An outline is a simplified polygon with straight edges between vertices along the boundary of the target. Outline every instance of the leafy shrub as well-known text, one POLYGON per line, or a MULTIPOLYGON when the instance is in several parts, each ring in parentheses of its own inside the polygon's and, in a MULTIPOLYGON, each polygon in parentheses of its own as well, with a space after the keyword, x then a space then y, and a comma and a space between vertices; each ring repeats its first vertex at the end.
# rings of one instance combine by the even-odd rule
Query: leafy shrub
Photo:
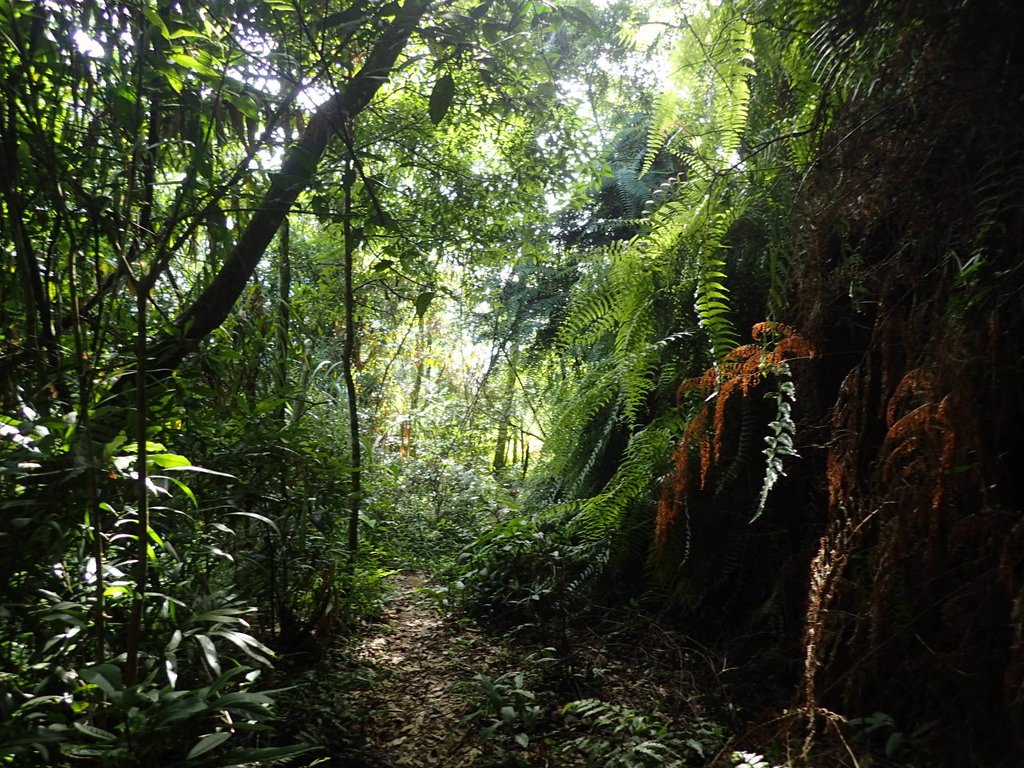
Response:
POLYGON ((394 453, 378 452, 367 468, 367 495, 363 522, 365 538, 407 565, 430 567, 449 560, 473 541, 482 525, 499 521, 501 512, 512 504, 510 483, 498 482, 489 466, 479 456, 462 458, 451 456, 422 455, 404 456, 394 453))
POLYGON ((702 719, 689 724, 685 732, 675 732, 658 719, 624 706, 593 699, 585 699, 568 703, 563 709, 564 713, 578 721, 581 727, 585 727, 590 731, 568 742, 561 747, 562 753, 579 752, 586 757, 588 765, 616 768, 670 768, 684 765, 687 758, 707 759, 722 746, 722 728, 718 724, 702 719))
POLYGON ((543 708, 537 704, 537 695, 526 686, 526 673, 517 670, 505 673, 494 678, 483 674, 475 675, 473 680, 478 683, 483 694, 480 706, 461 720, 463 725, 484 720, 489 721, 481 733, 481 738, 486 739, 498 734, 510 735, 515 743, 524 749, 529 746, 531 735, 535 732, 543 714, 543 708))
POLYGON ((780 766, 772 765, 759 753, 738 751, 731 754, 731 758, 735 768, 781 768, 780 766))
POLYGON ((79 430, 76 414, 42 417, 25 408, 19 418, 3 417, 0 432, 0 488, 4 497, 0 534, 5 556, 0 558, 0 636, 4 640, 0 681, 0 763, 24 766, 84 761, 103 766, 256 764, 296 754, 304 747, 251 748, 259 739, 268 740, 273 702, 267 692, 257 691, 257 681, 274 654, 252 632, 247 618, 256 610, 235 594, 217 587, 230 581, 225 571, 235 560, 224 532, 234 533, 199 505, 196 490, 178 479, 177 470, 217 476, 154 442, 148 443, 150 505, 146 599, 135 614, 138 513, 134 501, 136 455, 123 432, 100 446, 79 430), (137 631, 139 667, 135 683, 127 672, 125 648, 137 631))
POLYGON ((606 562, 607 552, 605 543, 576 540, 566 526, 538 518, 516 517, 498 524, 482 535, 461 553, 450 573, 450 603, 471 614, 486 615, 512 623, 548 625, 552 620, 563 620, 571 609, 572 599, 580 595, 590 576, 606 562))
POLYGON ((184 689, 160 682, 154 669, 139 684, 126 685, 120 665, 106 663, 78 669, 56 669, 32 691, 7 690, 0 699, 0 759, 17 760, 19 766, 55 762, 58 756, 78 760, 85 759, 112 768, 142 765, 181 766, 218 766, 241 763, 259 764, 306 752, 307 746, 251 748, 253 735, 269 731, 272 700, 267 694, 250 690, 256 677, 250 667, 234 666, 205 685, 184 689), (39 696, 41 690, 60 691, 39 696))

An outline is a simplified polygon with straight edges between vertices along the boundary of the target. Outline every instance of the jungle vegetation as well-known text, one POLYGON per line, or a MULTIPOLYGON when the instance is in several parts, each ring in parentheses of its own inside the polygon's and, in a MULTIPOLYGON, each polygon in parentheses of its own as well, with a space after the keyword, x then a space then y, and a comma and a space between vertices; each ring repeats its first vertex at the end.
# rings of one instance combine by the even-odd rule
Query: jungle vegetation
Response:
MULTIPOLYGON (((325 755, 274 715, 281 670, 307 667, 376 609, 391 573, 407 567, 431 572, 442 609, 522 631, 567 654, 572 623, 616 610, 642 612, 728 653, 742 710, 730 721, 737 745, 802 765, 883 765, 1014 766, 1024 757, 1024 492, 1022 481, 1024 266, 1024 17, 1012 0, 608 0, 82 0, 0 0, 0 763, 7 765, 312 765, 325 755), (849 745, 874 730, 888 739, 876 749, 849 745)), ((585 715, 611 718, 617 703, 581 702, 585 715)), ((686 765, 731 764, 723 753, 692 756, 686 765)), ((670 765, 654 751, 631 765, 670 765)))

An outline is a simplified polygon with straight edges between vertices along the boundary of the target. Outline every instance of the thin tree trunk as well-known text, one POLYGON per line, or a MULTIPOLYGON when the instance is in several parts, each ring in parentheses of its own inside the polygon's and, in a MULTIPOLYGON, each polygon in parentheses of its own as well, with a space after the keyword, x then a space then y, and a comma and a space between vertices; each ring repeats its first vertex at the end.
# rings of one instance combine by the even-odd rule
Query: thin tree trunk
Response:
POLYGON ((78 306, 78 280, 76 248, 71 248, 69 255, 69 274, 70 306, 79 396, 77 415, 79 439, 83 448, 86 467, 86 517, 92 540, 92 554, 95 566, 95 603, 93 607, 93 627, 95 634, 96 659, 100 663, 106 658, 105 636, 106 632, 106 620, 104 560, 105 556, 103 511, 100 507, 96 473, 100 470, 97 465, 90 424, 92 388, 93 383, 82 331, 82 324, 78 306))
POLYGON ((147 460, 147 401, 146 397, 147 351, 146 337, 147 285, 137 283, 136 372, 136 458, 137 546, 135 570, 135 585, 127 636, 125 680, 127 686, 135 685, 138 680, 139 653, 141 644, 143 613, 148 577, 149 510, 147 460))
POLYGON ((279 420, 284 426, 286 417, 286 394, 288 387, 288 366, 290 354, 290 297, 291 287, 290 234, 289 220, 286 216, 282 222, 279 239, 276 328, 277 350, 275 372, 276 395, 282 400, 279 409, 279 420))
MULTIPOLYGON (((150 524, 148 462, 148 406, 147 395, 148 373, 148 296, 159 275, 158 259, 154 259, 152 270, 148 274, 142 264, 134 284, 136 293, 135 386, 136 434, 136 501, 137 505, 135 583, 127 634, 125 681, 127 686, 135 685, 139 679, 139 657, 143 633, 145 598, 148 583, 150 524)), ((146 141, 137 143, 132 160, 133 172, 127 176, 133 182, 138 172, 138 188, 129 190, 130 194, 138 194, 139 208, 137 227, 131 242, 130 262, 138 264, 145 247, 143 240, 153 229, 153 208, 155 185, 155 172, 161 127, 161 115, 159 93, 149 105, 146 141)), ((138 45, 139 63, 136 72, 138 94, 143 92, 142 83, 147 51, 141 37, 138 45)), ((141 98, 137 105, 138 125, 143 121, 141 98)), ((130 263, 123 262, 126 270, 130 263)))
MULTIPOLYGON (((16 270, 22 282, 22 304, 25 309, 25 349, 36 368, 36 386, 29 396, 37 411, 47 414, 51 400, 50 393, 44 391, 48 385, 60 383, 48 381, 47 363, 50 371, 59 371, 58 351, 53 327, 51 305, 46 283, 27 231, 25 220, 25 205, 18 187, 19 167, 18 147, 20 138, 16 116, 15 97, 28 70, 16 66, 5 84, 5 93, 12 96, 0 104, 2 123, 2 147, 0 153, 0 191, 5 199, 17 266, 16 270)), ((17 39, 16 46, 20 51, 24 61, 32 61, 35 55, 37 43, 43 37, 45 27, 44 13, 35 13, 28 40, 17 39)), ((34 90, 29 81, 27 97, 34 90)))
MULTIPOLYGON (((49 301, 39 264, 26 231, 24 220, 24 208, 20 193, 17 188, 18 168, 17 142, 18 138, 13 106, 9 106, 6 110, 3 151, 0 155, 0 179, 4 180, 3 193, 7 209, 7 217, 17 266, 16 271, 21 279, 23 296, 22 303, 25 309, 25 339, 24 346, 36 367, 36 388, 46 385, 46 356, 40 353, 52 346, 53 340, 49 301)), ((46 396, 37 397, 38 392, 35 388, 30 394, 33 403, 41 412, 50 399, 46 396)))
POLYGON ((506 384, 499 421, 494 456, 492 464, 494 472, 498 472, 506 467, 507 461, 509 429, 514 402, 516 377, 510 360, 506 380, 506 384))
MULTIPOLYGON (((103 510, 100 508, 96 474, 99 470, 96 459, 90 424, 92 388, 93 384, 82 328, 82 322, 79 310, 77 248, 73 244, 69 251, 68 260, 71 326, 74 348, 79 400, 77 408, 78 438, 83 451, 86 469, 86 524, 92 537, 91 546, 95 569, 93 620, 92 624, 95 635, 96 660, 101 663, 106 657, 106 619, 104 559, 105 555, 103 510)), ((101 334, 98 327, 96 333, 101 334)))
POLYGON ((351 481, 348 529, 348 546, 350 562, 353 566, 358 548, 358 531, 361 495, 361 445, 358 412, 357 395, 353 372, 356 338, 353 274, 353 261, 356 244, 352 224, 351 188, 354 181, 354 173, 347 161, 345 174, 343 227, 344 231, 344 306, 346 327, 343 360, 343 372, 348 404, 350 439, 351 481))
POLYGON ((400 437, 401 453, 410 458, 413 454, 413 434, 414 418, 419 406, 419 401, 425 370, 424 338, 425 330, 424 314, 418 314, 417 321, 418 325, 414 351, 415 367, 415 375, 408 408, 408 412, 402 424, 400 437))

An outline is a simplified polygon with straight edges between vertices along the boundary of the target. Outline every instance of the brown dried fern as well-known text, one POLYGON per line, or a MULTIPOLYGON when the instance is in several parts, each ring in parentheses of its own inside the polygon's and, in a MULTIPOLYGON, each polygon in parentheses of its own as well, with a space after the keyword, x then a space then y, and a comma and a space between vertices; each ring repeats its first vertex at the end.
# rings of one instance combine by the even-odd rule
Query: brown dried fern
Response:
POLYGON ((753 326, 751 334, 756 343, 740 346, 730 352, 719 365, 713 366, 700 375, 686 380, 678 387, 677 400, 681 403, 691 392, 696 392, 705 399, 690 421, 674 453, 672 470, 666 481, 659 501, 656 523, 656 542, 663 547, 673 525, 679 516, 679 508, 692 486, 692 453, 695 448, 699 456, 698 490, 704 491, 712 471, 720 464, 726 430, 725 417, 727 403, 735 395, 746 397, 767 378, 776 375, 793 359, 814 357, 816 353, 812 345, 792 328, 780 323, 762 322, 753 326))

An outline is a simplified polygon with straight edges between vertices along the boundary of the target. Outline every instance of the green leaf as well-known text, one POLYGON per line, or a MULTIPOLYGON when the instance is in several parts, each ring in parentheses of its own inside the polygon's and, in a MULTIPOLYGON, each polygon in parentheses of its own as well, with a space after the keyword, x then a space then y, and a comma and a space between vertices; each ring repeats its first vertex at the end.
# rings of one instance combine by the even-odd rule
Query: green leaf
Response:
POLYGON ((272 650, 248 634, 229 630, 221 630, 214 633, 218 636, 222 637, 235 645, 248 655, 258 662, 266 664, 270 664, 268 657, 274 655, 272 650))
POLYGON ((165 653, 165 658, 164 662, 165 670, 170 687, 173 689, 176 685, 178 677, 178 668, 177 657, 175 653, 169 651, 165 653))
POLYGON ((224 695, 217 699, 215 703, 216 707, 221 709, 236 708, 251 711, 264 709, 273 704, 273 699, 266 695, 247 691, 238 691, 224 695))
POLYGON ((322 29, 327 29, 335 27, 340 27, 341 34, 346 34, 362 25, 366 17, 363 12, 361 4, 358 4, 345 10, 330 14, 319 22, 317 26, 322 29))
MULTIPOLYGON (((145 449, 148 454, 157 454, 166 452, 166 447, 161 443, 146 440, 145 449)), ((138 444, 134 442, 123 446, 123 454, 130 455, 133 459, 135 454, 138 450, 138 444)))
POLYGON ((192 72, 210 77, 219 77, 217 72, 191 55, 184 53, 170 53, 169 58, 192 72))
POLYGON ((196 497, 192 490, 184 483, 173 477, 162 475, 152 477, 154 480, 159 479, 164 479, 168 480, 177 486, 191 502, 194 508, 198 509, 199 505, 196 497))
POLYGON ((415 300, 415 306, 418 318, 422 318, 425 314, 430 305, 436 296, 436 292, 430 291, 425 291, 418 295, 415 300))
POLYGON ((153 464, 162 468, 179 467, 191 466, 191 462, 183 456, 177 454, 167 453, 153 453, 148 455, 148 461, 153 464))
POLYGON ((233 479, 237 479, 233 475, 193 465, 189 465, 185 466, 176 466, 166 467, 164 471, 186 471, 213 475, 233 479))
POLYGON ((215 673, 220 674, 220 667, 218 655, 214 644, 211 638, 205 635, 195 635, 196 640, 200 645, 207 663, 215 673))
MULTIPOLYGON (((208 704, 188 693, 181 691, 169 695, 172 696, 187 696, 161 708, 153 720, 153 724, 158 727, 164 725, 187 720, 201 714, 210 714, 212 711, 208 704)), ((168 697, 160 697, 167 702, 168 697)))
POLYGON ((432 123, 436 126, 443 120, 451 105, 454 96, 455 88, 454 78, 450 74, 446 74, 435 82, 429 100, 429 116, 432 123))
POLYGON ((255 99, 245 94, 229 93, 225 95, 225 100, 233 106, 245 117, 256 121, 260 116, 260 109, 258 104, 255 99))
POLYGON ((76 721, 74 724, 75 729, 91 737, 107 741, 112 741, 117 739, 116 735, 110 732, 100 728, 76 721))
POLYGON ((116 697, 124 687, 120 670, 112 664, 104 664, 81 670, 80 675, 87 682, 97 686, 112 698, 116 697))
POLYGON ((162 72, 168 84, 176 94, 181 94, 183 89, 183 83, 180 77, 175 73, 169 70, 162 72))
POLYGON ((239 768, 256 764, 264 764, 296 756, 316 749, 316 747, 306 744, 298 744, 291 746, 258 748, 232 751, 228 757, 232 762, 226 764, 218 763, 224 768, 239 768))
POLYGON ((158 545, 162 549, 166 549, 166 546, 162 538, 152 527, 148 527, 147 530, 150 539, 158 545))
POLYGON ((165 39, 169 39, 169 32, 166 25, 155 8, 143 2, 141 10, 147 19, 160 33, 165 39))
POLYGON ((227 516, 235 516, 250 517, 266 524, 273 529, 275 533, 280 534, 280 531, 276 523, 268 517, 258 513, 245 511, 236 511, 227 514, 227 516))
POLYGON ((565 6, 560 9, 562 16, 574 26, 584 32, 589 32, 600 37, 602 33, 601 29, 591 16, 581 9, 574 6, 565 6))
POLYGON ((202 33, 196 30, 188 28, 181 28, 172 32, 167 36, 169 40, 172 40, 186 38, 201 38, 205 39, 206 36, 202 33))
POLYGON ((198 741, 186 756, 186 760, 190 760, 200 756, 214 749, 222 744, 231 737, 232 733, 223 731, 205 735, 198 741))
POLYGON ((105 457, 110 458, 128 441, 126 437, 122 432, 104 445, 103 452, 105 457))

